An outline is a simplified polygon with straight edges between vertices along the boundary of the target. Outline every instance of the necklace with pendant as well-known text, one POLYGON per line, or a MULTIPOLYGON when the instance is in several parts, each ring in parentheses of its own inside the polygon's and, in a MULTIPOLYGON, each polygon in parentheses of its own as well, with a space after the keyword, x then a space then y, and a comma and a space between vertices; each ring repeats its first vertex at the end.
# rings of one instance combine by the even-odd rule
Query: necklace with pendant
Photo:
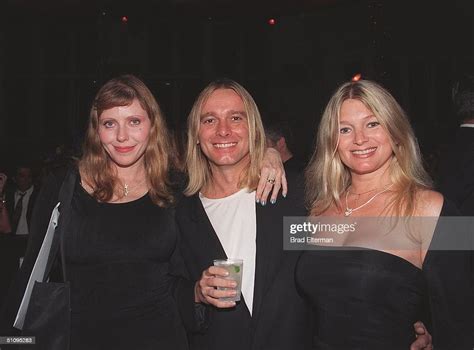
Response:
POLYGON ((124 183, 123 188, 123 197, 127 197, 131 191, 135 188, 135 189, 139 187, 144 181, 141 181, 141 182, 137 184, 132 188, 130 188, 130 186, 128 184, 124 183))
POLYGON ((129 189, 128 184, 124 184, 123 189, 123 193, 124 197, 128 196, 129 192, 129 189))
POLYGON ((355 208, 349 208, 348 203, 348 198, 349 188, 346 192, 345 199, 346 208, 344 214, 344 216, 348 217, 349 216, 355 211, 360 209, 364 207, 374 200, 377 196, 387 191, 391 188, 393 184, 391 184, 383 190, 379 192, 378 192, 374 195, 367 201, 361 205, 355 208))

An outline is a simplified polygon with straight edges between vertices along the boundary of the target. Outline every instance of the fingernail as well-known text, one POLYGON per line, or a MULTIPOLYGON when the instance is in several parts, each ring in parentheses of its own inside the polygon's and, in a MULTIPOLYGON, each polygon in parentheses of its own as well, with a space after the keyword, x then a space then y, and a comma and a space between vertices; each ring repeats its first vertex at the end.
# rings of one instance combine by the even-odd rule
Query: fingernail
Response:
POLYGON ((283 198, 286 198, 287 194, 285 193, 282 194, 283 198))
POLYGON ((275 204, 276 202, 276 200, 275 199, 271 199, 270 203, 271 201, 271 204, 275 204))
POLYGON ((235 282, 233 282, 229 285, 233 288, 235 288, 237 285, 237 283, 235 282))
POLYGON ((257 205, 260 201, 259 199, 256 199, 256 200, 257 205))
POLYGON ((230 304, 228 305, 234 306, 237 304, 233 301, 227 302, 230 304))
MULTIPOLYGON (((234 289, 231 294, 233 296, 235 296, 237 293, 234 289)), ((235 286, 234 285, 234 287, 235 287, 235 286)))
POLYGON ((261 203, 262 206, 265 206, 266 204, 265 200, 264 202, 263 200, 261 203))

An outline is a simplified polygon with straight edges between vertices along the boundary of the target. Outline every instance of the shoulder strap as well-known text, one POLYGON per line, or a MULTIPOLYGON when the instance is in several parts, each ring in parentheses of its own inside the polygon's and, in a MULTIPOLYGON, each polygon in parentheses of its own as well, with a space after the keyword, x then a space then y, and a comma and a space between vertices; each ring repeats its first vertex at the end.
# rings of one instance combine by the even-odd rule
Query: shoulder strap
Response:
POLYGON ((57 255, 59 249, 60 249, 63 280, 66 281, 66 269, 64 251, 62 236, 65 228, 70 219, 71 203, 77 176, 77 169, 69 169, 61 186, 58 199, 60 203, 60 215, 57 228, 56 227, 47 264, 45 269, 44 280, 46 280, 49 276, 57 255))

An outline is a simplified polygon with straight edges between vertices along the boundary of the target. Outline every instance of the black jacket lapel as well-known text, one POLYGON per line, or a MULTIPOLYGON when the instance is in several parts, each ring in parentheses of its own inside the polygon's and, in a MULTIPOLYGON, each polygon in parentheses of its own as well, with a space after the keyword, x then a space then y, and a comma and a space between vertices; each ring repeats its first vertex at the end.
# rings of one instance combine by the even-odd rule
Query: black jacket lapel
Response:
POLYGON ((191 197, 191 207, 190 214, 196 225, 196 230, 195 243, 205 248, 203 251, 207 252, 208 257, 210 264, 215 259, 226 259, 227 257, 223 247, 206 213, 198 194, 191 197))
POLYGON ((254 321, 258 320, 260 310, 265 295, 271 285, 276 273, 282 252, 280 248, 281 244, 281 225, 278 213, 275 207, 269 206, 263 207, 258 204, 256 208, 257 223, 256 258, 255 283, 254 290, 253 312, 252 317, 254 321))

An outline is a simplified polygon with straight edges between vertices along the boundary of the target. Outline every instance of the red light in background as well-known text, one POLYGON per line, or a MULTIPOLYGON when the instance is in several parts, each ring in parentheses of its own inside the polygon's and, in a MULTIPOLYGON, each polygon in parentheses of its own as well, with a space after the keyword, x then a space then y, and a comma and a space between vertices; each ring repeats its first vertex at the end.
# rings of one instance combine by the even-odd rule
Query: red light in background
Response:
POLYGON ((128 21, 128 17, 127 16, 123 16, 121 19, 122 23, 127 23, 128 21))
POLYGON ((361 73, 357 73, 357 74, 353 76, 351 80, 352 82, 356 82, 360 80, 362 76, 361 73))
POLYGON ((276 24, 276 20, 274 18, 270 18, 268 21, 268 24, 273 26, 274 25, 276 24))

